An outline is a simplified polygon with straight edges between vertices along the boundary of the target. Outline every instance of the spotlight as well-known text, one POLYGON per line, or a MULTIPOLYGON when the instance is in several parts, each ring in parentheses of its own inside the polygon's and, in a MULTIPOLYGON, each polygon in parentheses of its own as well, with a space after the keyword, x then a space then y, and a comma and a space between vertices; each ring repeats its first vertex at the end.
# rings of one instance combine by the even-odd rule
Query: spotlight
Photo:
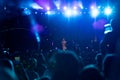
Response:
POLYGON ((69 17, 70 16, 72 15, 72 11, 70 10, 66 10, 65 13, 65 15, 69 17))
POLYGON ((60 1, 54 1, 54 3, 59 11, 60 8, 60 1))
POLYGON ((77 15, 78 15, 78 11, 77 10, 67 9, 67 11, 66 9, 64 13, 66 17, 73 17, 77 15))
POLYGON ((96 7, 97 6, 93 5, 89 8, 94 9, 96 9, 96 7))
POLYGON ((110 7, 106 7, 108 8, 105 8, 104 13, 108 16, 112 13, 112 9, 110 7))
POLYGON ((25 15, 30 15, 31 13, 31 11, 27 8, 25 8, 23 12, 25 15))
POLYGON ((32 7, 34 9, 44 9, 38 5, 39 4, 33 3, 29 5, 31 6, 29 7, 32 7))
POLYGON ((98 6, 98 9, 102 8, 100 7, 102 6, 98 6))
POLYGON ((76 10, 74 10, 73 13, 74 16, 78 15, 78 11, 76 10))
POLYGON ((64 6, 63 9, 66 10, 67 8, 68 7, 64 6))
POLYGON ((60 10, 60 7, 58 5, 57 9, 60 10))
POLYGON ((50 15, 52 13, 49 11, 47 11, 46 14, 50 15))
POLYGON ((49 15, 54 15, 56 13, 53 11, 47 11, 46 14, 49 15))
POLYGON ((74 6, 73 9, 76 10, 77 8, 78 7, 74 6))
POLYGON ((82 10, 84 8, 81 2, 77 4, 79 5, 79 6, 82 10))
POLYGON ((35 34, 38 44, 40 41, 40 37, 38 33, 36 31, 35 34))
POLYGON ((96 18, 99 14, 99 10, 97 9, 92 9, 91 14, 92 17, 96 18))
POLYGON ((48 12, 50 9, 51 8, 47 6, 46 10, 47 8, 48 12))

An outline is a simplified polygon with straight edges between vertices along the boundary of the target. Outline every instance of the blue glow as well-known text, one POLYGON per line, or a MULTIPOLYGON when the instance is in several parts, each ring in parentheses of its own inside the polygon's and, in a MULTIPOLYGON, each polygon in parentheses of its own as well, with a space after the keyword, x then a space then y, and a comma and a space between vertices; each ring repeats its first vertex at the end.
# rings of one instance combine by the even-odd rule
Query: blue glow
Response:
POLYGON ((49 11, 48 10, 46 14, 50 15, 52 13, 49 11))
POLYGON ((57 9, 60 10, 60 7, 58 5, 57 9))
POLYGON ((59 11, 60 8, 60 1, 55 1, 54 3, 59 11))
POLYGON ((47 11, 46 14, 49 15, 54 15, 56 13, 53 11, 47 11))
POLYGON ((50 15, 54 14, 50 11, 47 11, 46 14, 50 15))
POLYGON ((78 15, 78 11, 76 10, 74 10, 73 13, 74 16, 77 16, 78 15))
POLYGON ((38 32, 35 32, 35 34, 38 44, 41 40, 40 39, 39 33, 38 35, 38 32))
POLYGON ((84 10, 84 8, 81 2, 80 1, 79 6, 82 10, 83 8, 84 10))
POLYGON ((31 11, 27 8, 25 8, 23 13, 26 15, 30 15, 31 13, 31 11))
POLYGON ((98 6, 98 9, 102 8, 100 7, 102 6, 98 6))
POLYGON ((112 10, 110 7, 106 7, 104 11, 104 12, 107 16, 111 15, 112 11, 112 10))

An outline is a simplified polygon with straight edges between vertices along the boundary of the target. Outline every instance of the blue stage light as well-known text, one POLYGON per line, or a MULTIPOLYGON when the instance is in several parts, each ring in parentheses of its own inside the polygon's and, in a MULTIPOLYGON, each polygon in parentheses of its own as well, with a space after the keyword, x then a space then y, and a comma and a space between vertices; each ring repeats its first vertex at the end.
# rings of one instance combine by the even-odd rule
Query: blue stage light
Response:
POLYGON ((67 10, 67 7, 65 6, 62 8, 65 10, 67 10))
POLYGON ((59 11, 60 8, 60 1, 54 1, 54 3, 59 11))
POLYGON ((75 6, 72 8, 75 10, 77 10, 77 7, 75 6))
POLYGON ((38 44, 40 41, 40 37, 37 31, 35 34, 38 44))
POLYGON ((109 7, 106 7, 104 11, 104 14, 108 16, 111 15, 112 11, 113 10, 109 7))
POLYGON ((79 1, 78 5, 81 9, 85 9, 84 8, 81 1, 80 3, 79 1))
POLYGON ((72 10, 68 9, 69 10, 65 10, 65 16, 69 17, 72 16, 72 10))
POLYGON ((73 10, 73 16, 77 16, 79 14, 77 10, 73 10))
POLYGON ((30 15, 31 14, 31 10, 30 10, 27 8, 25 8, 23 12, 25 15, 30 15))
POLYGON ((48 5, 46 8, 49 12, 50 8, 48 5))
POLYGON ((99 10, 97 8, 93 8, 95 9, 92 9, 91 14, 92 17, 96 18, 99 14, 99 10))
POLYGON ((71 8, 64 10, 64 15, 67 17, 73 17, 77 15, 78 15, 78 11, 73 9, 69 9, 71 8))
POLYGON ((31 7, 34 9, 44 9, 42 7, 35 3, 30 4, 30 8, 31 7))
POLYGON ((60 7, 58 5, 57 9, 60 10, 60 7))
POLYGON ((47 11, 46 14, 50 15, 52 13, 49 11, 47 11))
POLYGON ((55 15, 55 12, 53 11, 48 11, 44 14, 51 15, 55 15))

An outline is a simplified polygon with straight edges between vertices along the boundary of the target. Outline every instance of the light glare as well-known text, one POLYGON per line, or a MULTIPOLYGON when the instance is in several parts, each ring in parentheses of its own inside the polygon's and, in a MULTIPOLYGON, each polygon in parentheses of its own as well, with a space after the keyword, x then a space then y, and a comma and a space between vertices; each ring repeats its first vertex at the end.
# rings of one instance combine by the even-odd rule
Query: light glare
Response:
POLYGON ((64 6, 63 9, 66 10, 67 8, 68 7, 64 6))
POLYGON ((47 7, 48 12, 50 9, 50 7, 47 7))
POLYGON ((33 9, 44 9, 38 5, 39 4, 33 3, 30 5, 33 9))
POLYGON ((30 10, 27 8, 25 8, 23 13, 26 15, 30 15, 31 14, 31 10, 30 10))
POLYGON ((72 15, 72 11, 70 10, 68 10, 64 13, 68 16, 71 16, 72 15))
POLYGON ((105 8, 104 12, 106 15, 110 15, 112 13, 112 9, 110 7, 106 7, 108 8, 105 8))
POLYGON ((99 14, 99 13, 98 9, 93 9, 91 14, 92 16, 92 17, 96 18, 99 14))
POLYGON ((74 6, 73 9, 76 10, 77 8, 78 7, 74 6))

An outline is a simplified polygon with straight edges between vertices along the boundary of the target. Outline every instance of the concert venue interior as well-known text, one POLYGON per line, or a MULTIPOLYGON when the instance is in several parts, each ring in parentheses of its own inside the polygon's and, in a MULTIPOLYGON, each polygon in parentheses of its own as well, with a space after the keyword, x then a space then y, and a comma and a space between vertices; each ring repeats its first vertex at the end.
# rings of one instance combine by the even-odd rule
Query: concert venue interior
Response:
POLYGON ((118 0, 0 0, 0 76, 0 80, 120 80, 120 62, 119 58, 120 48, 120 39, 119 35, 120 31, 119 7, 120 1, 118 0))

